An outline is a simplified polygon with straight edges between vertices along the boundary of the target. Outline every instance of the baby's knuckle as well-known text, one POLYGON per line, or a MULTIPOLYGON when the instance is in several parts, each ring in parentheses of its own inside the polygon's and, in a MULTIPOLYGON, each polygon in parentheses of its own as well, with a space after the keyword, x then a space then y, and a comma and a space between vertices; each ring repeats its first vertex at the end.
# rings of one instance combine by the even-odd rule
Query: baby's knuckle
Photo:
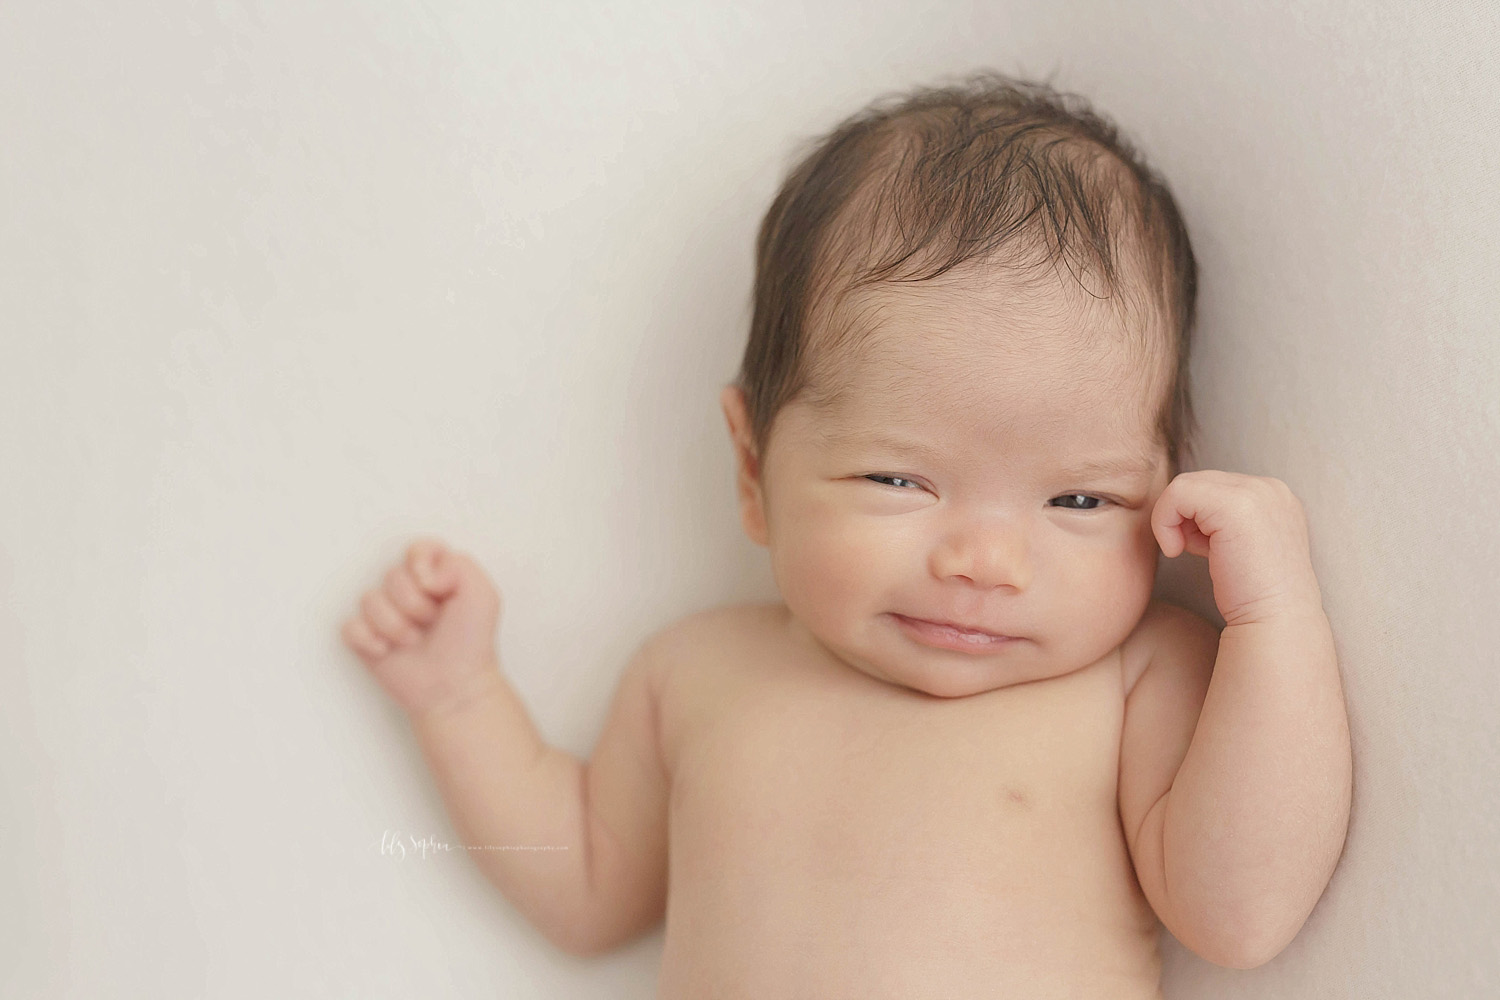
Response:
POLYGON ((401 565, 406 566, 416 566, 424 556, 425 548, 422 543, 418 542, 413 544, 408 548, 402 561, 401 565))
POLYGON ((383 592, 377 592, 370 597, 370 610, 367 616, 369 621, 378 626, 384 626, 386 631, 391 626, 397 625, 403 621, 403 614, 391 599, 389 595, 383 592))
POLYGON ((367 623, 360 621, 351 621, 345 625, 345 640, 358 651, 367 654, 377 654, 380 650, 379 640, 367 623))
POLYGON ((1245 510, 1258 505, 1260 499, 1257 495, 1257 491, 1253 488, 1241 484, 1224 491, 1224 502, 1237 510, 1245 510))
POLYGON ((424 558, 431 559, 443 550, 442 544, 437 538, 424 537, 416 540, 409 546, 406 555, 407 561, 412 564, 424 558))
POLYGON ((1241 489, 1231 489, 1225 491, 1222 495, 1220 502, 1223 508, 1237 515, 1241 515, 1253 509, 1258 505, 1255 497, 1245 490, 1241 489))

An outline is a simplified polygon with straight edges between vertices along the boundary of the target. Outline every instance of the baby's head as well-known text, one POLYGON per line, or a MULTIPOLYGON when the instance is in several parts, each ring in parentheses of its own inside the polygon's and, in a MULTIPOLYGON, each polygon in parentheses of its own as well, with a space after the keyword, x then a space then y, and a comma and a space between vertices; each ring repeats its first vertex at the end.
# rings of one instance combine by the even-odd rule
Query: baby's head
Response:
POLYGON ((987 73, 955 86, 879 101, 826 135, 787 178, 759 230, 752 330, 739 377, 722 395, 738 458, 742 516, 750 537, 770 550, 774 576, 800 635, 870 675, 936 696, 959 696, 1070 672, 1104 657, 1129 634, 1150 600, 1158 550, 1148 522, 1153 504, 1189 452, 1193 424, 1187 377, 1195 298, 1195 264, 1185 227, 1165 185, 1084 101, 987 73), (922 624, 922 620, 953 623, 1010 637, 996 642, 922 624))

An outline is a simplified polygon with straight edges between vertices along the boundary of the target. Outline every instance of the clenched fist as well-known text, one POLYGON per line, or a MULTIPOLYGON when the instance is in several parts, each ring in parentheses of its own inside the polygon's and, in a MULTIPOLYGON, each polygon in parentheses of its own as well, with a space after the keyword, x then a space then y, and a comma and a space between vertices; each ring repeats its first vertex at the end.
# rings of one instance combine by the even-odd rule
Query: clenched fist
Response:
POLYGON ((1207 557, 1216 603, 1227 625, 1233 626, 1288 615, 1322 611, 1320 590, 1311 561, 1307 521, 1301 502, 1281 479, 1214 470, 1181 473, 1171 481, 1156 502, 1151 519, 1152 529, 1164 554, 1173 559, 1185 551, 1207 557))
POLYGON ((499 667, 495 644, 500 608, 499 594, 482 569, 466 555, 449 549, 435 539, 421 539, 410 546, 403 561, 390 569, 380 586, 365 593, 360 602, 360 614, 344 622, 341 637, 356 652, 386 692, 411 715, 461 705, 492 680, 499 667))

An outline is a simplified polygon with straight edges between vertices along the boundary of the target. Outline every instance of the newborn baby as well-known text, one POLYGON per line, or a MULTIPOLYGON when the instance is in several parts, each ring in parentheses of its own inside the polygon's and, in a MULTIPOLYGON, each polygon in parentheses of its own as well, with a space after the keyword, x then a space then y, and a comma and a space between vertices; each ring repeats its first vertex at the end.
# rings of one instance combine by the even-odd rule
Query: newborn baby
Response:
POLYGON ((1043 87, 988 75, 872 105, 827 136, 788 177, 759 231, 753 324, 742 370, 721 398, 735 452, 743 527, 768 552, 781 601, 697 613, 651 636, 626 667, 595 751, 586 762, 546 745, 501 672, 495 648, 499 595, 474 560, 433 540, 416 541, 344 628, 344 638, 410 717, 458 832, 483 872, 551 941, 575 954, 602 953, 666 921, 659 994, 666 998, 1160 998, 1160 926, 1207 960, 1241 969, 1267 962, 1294 937, 1325 888, 1340 854, 1350 806, 1350 746, 1338 670, 1298 501, 1279 480, 1213 471, 1178 472, 1192 423, 1187 381, 1196 271, 1186 232, 1168 190, 1097 114, 1043 87), (1206 555, 1225 629, 1152 598, 1158 553, 1206 555))

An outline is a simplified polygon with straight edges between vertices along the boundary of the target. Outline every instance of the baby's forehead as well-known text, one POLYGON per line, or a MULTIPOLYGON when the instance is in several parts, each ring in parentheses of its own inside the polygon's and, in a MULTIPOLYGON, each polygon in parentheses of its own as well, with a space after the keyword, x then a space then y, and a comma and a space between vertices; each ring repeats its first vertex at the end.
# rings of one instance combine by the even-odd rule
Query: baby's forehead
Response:
POLYGON ((1165 368, 1161 336, 1133 326, 1122 312, 1052 287, 966 280, 874 285, 846 293, 824 330, 814 332, 814 378, 824 384, 830 397, 951 393, 998 393, 1021 404, 1034 397, 1079 396, 1100 403, 1114 402, 1135 405, 1159 388, 1165 368))

